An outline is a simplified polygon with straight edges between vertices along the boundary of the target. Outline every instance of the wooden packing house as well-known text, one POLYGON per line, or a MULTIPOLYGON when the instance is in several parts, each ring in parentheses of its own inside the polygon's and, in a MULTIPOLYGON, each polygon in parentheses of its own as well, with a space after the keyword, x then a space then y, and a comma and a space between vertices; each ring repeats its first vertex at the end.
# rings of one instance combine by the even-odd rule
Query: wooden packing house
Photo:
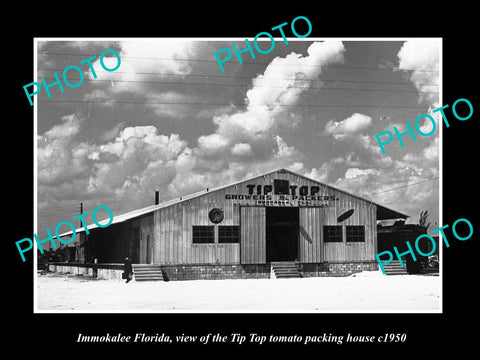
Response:
POLYGON ((89 234, 82 228, 76 230, 80 235, 77 249, 84 249, 84 255, 77 258, 78 262, 104 264, 121 264, 127 256, 133 260, 135 279, 150 279, 156 276, 169 280, 235 278, 257 278, 307 276, 345 276, 356 272, 379 269, 375 257, 377 250, 377 220, 408 218, 407 216, 363 198, 353 195, 285 169, 281 169, 231 184, 203 190, 197 193, 160 203, 157 191, 155 205, 120 215, 114 215, 113 223, 104 229, 93 224, 88 226, 89 234))

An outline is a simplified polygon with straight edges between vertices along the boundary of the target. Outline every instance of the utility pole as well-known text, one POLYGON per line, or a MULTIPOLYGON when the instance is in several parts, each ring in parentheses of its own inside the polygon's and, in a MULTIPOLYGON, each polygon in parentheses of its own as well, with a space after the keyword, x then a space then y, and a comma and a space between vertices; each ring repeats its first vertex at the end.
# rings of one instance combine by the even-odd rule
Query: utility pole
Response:
MULTIPOLYGON (((80 205, 80 215, 83 214, 83 202, 81 202, 80 205)), ((81 222, 81 218, 79 221, 79 225, 81 228, 82 223, 81 222)))
MULTIPOLYGON (((88 236, 86 232, 84 233, 85 239, 83 243, 84 247, 84 263, 87 263, 88 261, 88 257, 90 252, 88 248, 89 244, 88 243, 88 236)), ((80 259, 79 254, 82 243, 81 241, 81 237, 82 235, 80 233, 80 240, 78 241, 77 248, 77 253, 78 261, 80 261, 80 259)), ((84 213, 83 206, 83 202, 81 202, 80 205, 80 214, 82 214, 84 213)), ((80 218, 79 220, 79 227, 83 226, 82 225, 82 222, 80 218)))

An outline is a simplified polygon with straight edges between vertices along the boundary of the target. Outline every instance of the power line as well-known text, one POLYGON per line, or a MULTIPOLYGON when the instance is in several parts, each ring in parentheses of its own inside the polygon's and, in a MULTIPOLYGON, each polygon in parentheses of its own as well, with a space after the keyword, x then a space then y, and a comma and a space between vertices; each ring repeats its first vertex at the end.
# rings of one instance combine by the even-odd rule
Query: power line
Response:
POLYGON ((38 211, 39 216, 48 216, 55 215, 68 214, 76 212, 78 212, 79 204, 73 204, 69 205, 65 205, 49 206, 43 209, 38 211))
MULTIPOLYGON (((181 74, 167 73, 145 72, 137 72, 115 71, 115 74, 129 74, 140 75, 163 76, 169 76, 192 77, 221 78, 240 79, 245 79, 252 80, 255 78, 251 76, 238 76, 224 75, 202 74, 181 74)), ((381 81, 355 80, 326 79, 310 78, 299 79, 295 78, 277 78, 277 80, 291 80, 314 81, 330 82, 349 83, 358 83, 381 84, 410 85, 413 84, 410 82, 403 82, 381 81)), ((39 68, 38 71, 63 71, 64 69, 57 68, 49 69, 43 68, 39 68)), ((417 85, 428 86, 434 86, 438 87, 438 84, 426 83, 417 83, 417 85)), ((256 81, 267 80, 269 79, 261 78, 263 79, 256 79, 256 81)), ((120 80, 114 80, 117 81, 122 81, 120 80)))
MULTIPOLYGON (((302 64, 302 67, 316 67, 327 68, 350 69, 375 70, 394 71, 400 70, 403 71, 434 72, 438 72, 439 70, 410 69, 399 69, 392 67, 369 67, 349 66, 327 65, 308 65, 302 64)), ((169 61, 175 61, 198 62, 217 63, 217 60, 201 59, 190 59, 172 58, 150 57, 124 56, 120 58, 127 59, 156 60, 169 61)), ((49 52, 38 52, 38 54, 52 55, 75 56, 99 56, 99 54, 73 54, 69 53, 49 52)), ((234 63, 239 65, 269 65, 271 62, 244 62, 241 64, 238 62, 234 63)), ((285 63, 287 64, 276 64, 276 66, 298 66, 298 64, 290 63, 291 64, 285 63)))
POLYGON ((203 106, 260 106, 301 107, 349 107, 368 108, 402 108, 425 109, 425 106, 394 105, 357 105, 335 104, 263 104, 255 105, 257 104, 233 103, 208 103, 204 102, 200 103, 194 102, 163 102, 141 101, 119 100, 110 101, 82 100, 56 100, 52 101, 46 100, 39 100, 38 103, 79 103, 102 104, 137 104, 160 105, 180 105, 203 106))
POLYGON ((400 187, 387 190, 380 192, 375 193, 367 195, 362 195, 365 197, 369 197, 387 192, 393 191, 411 186, 416 185, 430 181, 435 180, 440 178, 438 177, 434 177, 436 178, 433 178, 418 182, 405 185, 400 187))
POLYGON ((70 209, 66 209, 48 210, 41 210, 37 213, 40 215, 53 215, 64 214, 73 212, 77 211, 79 211, 71 208, 70 209))
MULTIPOLYGON (((134 80, 125 80, 103 79, 86 79, 82 81, 97 82, 108 82, 139 83, 159 84, 172 85, 187 85, 210 86, 220 86, 243 87, 250 87, 250 84, 227 84, 205 83, 177 82, 152 81, 134 80)), ((330 90, 337 91, 359 91, 382 92, 416 93, 425 93, 438 94, 438 92, 430 91, 401 90, 389 89, 379 89, 357 88, 339 88, 327 87, 329 88, 321 87, 308 87, 308 89, 330 90)), ((286 86, 258 85, 254 85, 257 87, 284 88, 286 86)), ((305 88, 302 86, 288 86, 288 89, 297 88, 305 88)), ((57 80, 54 78, 43 78, 49 80, 57 80)), ((72 79, 70 81, 80 80, 78 79, 72 79)))
POLYGON ((48 206, 48 208, 46 208, 42 211, 46 211, 60 209, 71 208, 76 206, 78 205, 75 204, 71 205, 64 205, 52 206, 48 206))

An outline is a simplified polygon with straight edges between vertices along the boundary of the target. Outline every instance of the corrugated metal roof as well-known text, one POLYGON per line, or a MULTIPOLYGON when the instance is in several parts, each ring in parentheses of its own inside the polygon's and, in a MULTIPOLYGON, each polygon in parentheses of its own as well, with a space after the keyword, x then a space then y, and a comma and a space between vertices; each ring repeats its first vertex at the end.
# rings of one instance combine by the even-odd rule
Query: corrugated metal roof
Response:
MULTIPOLYGON (((201 191, 184 196, 166 201, 156 205, 153 205, 118 215, 114 215, 111 225, 119 223, 145 215, 160 209, 180 203, 202 195, 208 194, 215 191, 232 186, 266 175, 281 171, 318 183, 329 188, 349 195, 362 200, 367 201, 377 206, 377 213, 384 215, 379 217, 377 215, 377 220, 381 220, 399 218, 408 218, 408 216, 361 197, 323 183, 283 168, 261 174, 229 184, 201 190, 201 191)), ((87 225, 87 229, 90 230, 100 227, 95 224, 87 225)), ((74 231, 71 231, 60 234, 60 237, 72 235, 74 231)), ((105 219, 98 222, 100 225, 104 225, 108 223, 109 219, 105 219)), ((76 233, 80 233, 85 231, 83 227, 75 229, 76 233)))

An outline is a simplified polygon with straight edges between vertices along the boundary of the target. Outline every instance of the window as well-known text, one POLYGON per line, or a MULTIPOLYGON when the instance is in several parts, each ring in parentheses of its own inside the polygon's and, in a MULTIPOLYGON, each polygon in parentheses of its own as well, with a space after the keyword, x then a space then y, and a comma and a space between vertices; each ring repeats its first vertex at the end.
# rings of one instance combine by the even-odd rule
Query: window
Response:
POLYGON ((278 194, 287 195, 289 194, 289 182, 288 180, 284 180, 274 179, 274 194, 278 194))
POLYGON ((365 242, 365 229, 363 225, 357 226, 359 225, 354 225, 356 226, 346 226, 346 241, 349 242, 365 242))
POLYGON ((218 229, 218 243, 239 243, 239 226, 219 226, 218 229))
POLYGON ((323 229, 324 238, 324 242, 343 242, 342 231, 342 226, 340 225, 341 226, 335 225, 337 226, 324 226, 323 229))
POLYGON ((193 244, 201 244, 214 243, 214 226, 193 226, 193 244))

